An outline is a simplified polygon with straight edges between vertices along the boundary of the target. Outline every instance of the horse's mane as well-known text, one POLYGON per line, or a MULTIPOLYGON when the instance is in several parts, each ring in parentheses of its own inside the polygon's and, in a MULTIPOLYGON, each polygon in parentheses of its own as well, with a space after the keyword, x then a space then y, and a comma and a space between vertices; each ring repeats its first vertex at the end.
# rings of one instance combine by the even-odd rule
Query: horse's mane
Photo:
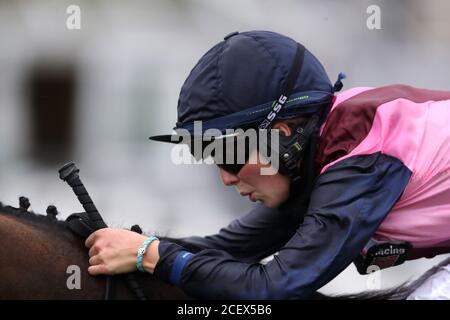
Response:
POLYGON ((56 215, 58 214, 56 207, 51 205, 47 208, 47 215, 36 213, 33 211, 28 211, 29 203, 27 198, 21 196, 20 201, 20 206, 17 208, 9 205, 5 206, 0 201, 0 215, 6 215, 11 216, 36 224, 49 227, 53 227, 62 231, 67 229, 65 222, 61 220, 57 219, 56 215), (28 202, 28 205, 21 205, 28 202))

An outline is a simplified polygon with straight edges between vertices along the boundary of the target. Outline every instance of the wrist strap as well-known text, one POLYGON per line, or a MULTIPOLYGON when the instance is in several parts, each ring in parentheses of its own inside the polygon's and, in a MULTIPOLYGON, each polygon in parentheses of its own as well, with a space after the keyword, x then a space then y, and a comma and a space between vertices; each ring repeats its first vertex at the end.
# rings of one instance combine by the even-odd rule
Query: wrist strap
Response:
POLYGON ((146 239, 138 249, 137 254, 137 259, 136 266, 139 271, 144 272, 146 272, 145 271, 142 264, 143 257, 149 245, 155 240, 160 240, 155 236, 150 236, 150 237, 146 239))

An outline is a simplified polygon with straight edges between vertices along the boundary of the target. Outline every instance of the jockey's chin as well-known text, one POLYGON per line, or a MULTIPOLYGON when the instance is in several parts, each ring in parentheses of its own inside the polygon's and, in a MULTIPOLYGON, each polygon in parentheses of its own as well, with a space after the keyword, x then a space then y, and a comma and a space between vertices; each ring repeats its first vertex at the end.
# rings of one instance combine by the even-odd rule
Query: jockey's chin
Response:
POLYGON ((220 168, 220 175, 223 182, 226 186, 234 186, 241 196, 247 196, 251 202, 260 202, 265 206, 269 208, 277 208, 290 197, 289 196, 290 182, 288 177, 282 175, 278 172, 273 175, 261 175, 261 169, 266 166, 257 161, 256 163, 246 163, 237 174, 230 173, 220 168))

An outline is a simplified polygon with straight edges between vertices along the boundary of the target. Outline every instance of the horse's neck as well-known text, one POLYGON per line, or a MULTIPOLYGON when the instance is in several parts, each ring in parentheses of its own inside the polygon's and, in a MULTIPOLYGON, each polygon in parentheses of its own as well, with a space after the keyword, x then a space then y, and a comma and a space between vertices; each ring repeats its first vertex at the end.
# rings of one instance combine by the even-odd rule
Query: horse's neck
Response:
MULTIPOLYGON (((88 253, 81 240, 68 231, 53 225, 47 225, 8 215, 0 214, 0 239, 2 239, 2 246, 0 246, 0 298, 6 299, 10 298, 15 299, 102 299, 105 291, 105 277, 92 277, 87 273, 88 261, 88 253)), ((131 294, 120 282, 117 287, 118 298, 132 298, 131 294)))
MULTIPOLYGON (((0 299, 103 299, 105 295, 106 283, 104 276, 93 277, 87 273, 88 263, 88 251, 83 241, 67 229, 54 225, 54 222, 42 223, 11 215, 0 213, 0 238, 2 242, 0 249, 0 299)), ((136 274, 148 299, 182 299, 188 297, 179 289, 169 285, 147 274, 136 274)), ((122 277, 114 276, 114 299, 135 299, 134 295, 129 289, 122 277)))

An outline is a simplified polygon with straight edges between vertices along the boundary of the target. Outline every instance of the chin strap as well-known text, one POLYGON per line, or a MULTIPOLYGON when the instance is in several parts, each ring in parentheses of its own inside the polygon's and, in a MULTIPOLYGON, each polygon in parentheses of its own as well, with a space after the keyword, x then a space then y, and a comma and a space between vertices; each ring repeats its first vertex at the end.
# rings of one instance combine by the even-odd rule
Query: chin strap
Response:
MULTIPOLYGON (((279 136, 279 153, 280 165, 279 172, 284 175, 290 177, 290 192, 288 200, 280 206, 280 210, 301 220, 308 209, 309 201, 313 188, 315 179, 317 174, 315 166, 315 154, 319 136, 319 129, 325 120, 331 108, 334 98, 331 102, 323 105, 319 112, 310 117, 307 121, 305 125, 296 125, 291 136, 279 136)), ((338 76, 337 80, 333 86, 332 93, 340 91, 343 86, 342 80, 347 76, 341 72, 338 76)))
MULTIPOLYGON (((307 121, 305 125, 298 125, 293 127, 293 133, 289 136, 279 136, 280 173, 289 177, 294 185, 301 179, 299 167, 304 156, 305 150, 314 132, 317 136, 319 132, 315 132, 325 119, 331 107, 331 102, 322 106, 319 112, 311 116, 307 121)), ((341 90, 343 86, 342 80, 346 78, 345 74, 340 72, 337 80, 333 87, 333 93, 341 90)))
POLYGON ((313 115, 307 120, 306 125, 298 125, 293 128, 293 133, 289 136, 281 136, 280 134, 279 141, 280 173, 290 178, 293 184, 301 179, 299 167, 305 153, 305 150, 310 140, 311 136, 317 127, 319 120, 319 115, 313 115))
POLYGON ((287 201, 281 205, 280 209, 282 213, 292 217, 297 223, 301 223, 302 220, 308 209, 310 197, 314 184, 315 179, 317 174, 315 164, 315 152, 317 147, 319 132, 317 127, 311 135, 308 143, 303 153, 300 165, 297 166, 296 173, 297 179, 293 180, 291 178, 289 196, 287 201))

